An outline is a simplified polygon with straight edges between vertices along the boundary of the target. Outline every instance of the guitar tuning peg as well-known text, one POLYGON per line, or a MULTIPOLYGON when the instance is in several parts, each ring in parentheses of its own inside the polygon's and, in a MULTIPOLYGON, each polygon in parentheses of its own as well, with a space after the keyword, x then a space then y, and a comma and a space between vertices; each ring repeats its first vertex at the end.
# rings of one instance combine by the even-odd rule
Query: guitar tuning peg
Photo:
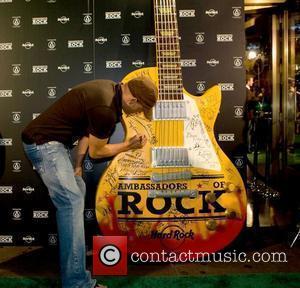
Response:
POLYGON ((227 182, 225 186, 226 193, 227 192, 229 193, 234 192, 238 190, 238 187, 234 184, 230 182, 227 182))
POLYGON ((205 197, 205 201, 208 203, 214 203, 216 201, 216 197, 214 192, 210 192, 206 194, 205 197))
POLYGON ((225 214, 228 219, 233 219, 237 217, 237 213, 233 210, 229 209, 226 209, 225 214))
POLYGON ((215 231, 217 228, 217 224, 216 220, 212 219, 208 219, 210 220, 206 221, 206 225, 207 229, 211 231, 215 231))

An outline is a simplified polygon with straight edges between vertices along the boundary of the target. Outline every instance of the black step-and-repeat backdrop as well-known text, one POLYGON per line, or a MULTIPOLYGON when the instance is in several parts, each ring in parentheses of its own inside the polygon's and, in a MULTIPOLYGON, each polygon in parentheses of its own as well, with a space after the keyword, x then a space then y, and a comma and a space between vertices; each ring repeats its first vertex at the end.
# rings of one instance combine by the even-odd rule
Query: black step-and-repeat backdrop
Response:
MULTIPOLYGON (((152 1, 148 0, 63 0, 0 0, 0 112, 0 245, 57 245, 57 235, 55 217, 55 209, 51 202, 46 189, 23 153, 20 133, 27 123, 38 115, 76 84, 97 78, 104 78, 119 81, 128 73, 138 68, 155 66, 155 43, 152 1)), ((242 174, 245 170, 245 159, 241 148, 243 123, 243 107, 245 99, 243 58, 244 54, 244 17, 242 0, 177 0, 177 5, 184 87, 192 94, 201 96, 207 89, 215 84, 220 84, 222 91, 222 104, 215 128, 216 137, 221 147, 232 160, 242 174)), ((87 192, 86 207, 84 216, 87 236, 98 233, 94 210, 95 189, 106 163, 93 163, 88 158, 84 162, 85 177, 87 184, 87 192)), ((112 138, 113 142, 122 140, 123 132, 120 125, 112 138)))

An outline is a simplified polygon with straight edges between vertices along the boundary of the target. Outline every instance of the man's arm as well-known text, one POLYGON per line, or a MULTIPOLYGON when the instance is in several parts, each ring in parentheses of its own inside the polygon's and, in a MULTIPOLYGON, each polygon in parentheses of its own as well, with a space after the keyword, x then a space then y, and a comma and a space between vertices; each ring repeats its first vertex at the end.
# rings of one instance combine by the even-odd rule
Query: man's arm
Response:
POLYGON ((89 140, 87 136, 85 136, 80 139, 79 139, 77 147, 75 154, 75 161, 74 174, 80 176, 82 176, 82 164, 86 154, 88 147, 89 140))
POLYGON ((132 137, 128 140, 124 142, 120 143, 112 144, 108 144, 108 138, 104 139, 101 139, 96 137, 91 134, 90 133, 88 139, 89 153, 90 157, 96 159, 111 157, 123 152, 133 149, 137 149, 141 148, 145 145, 146 141, 146 137, 144 135, 138 134, 132 137))

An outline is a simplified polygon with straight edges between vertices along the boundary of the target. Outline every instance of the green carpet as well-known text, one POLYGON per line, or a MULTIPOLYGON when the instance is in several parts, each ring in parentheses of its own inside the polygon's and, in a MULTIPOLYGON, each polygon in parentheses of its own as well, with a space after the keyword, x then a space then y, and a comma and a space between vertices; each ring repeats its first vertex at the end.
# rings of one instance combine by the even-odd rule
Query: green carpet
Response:
MULTIPOLYGON (((192 288, 251 288, 255 287, 262 288, 300 288, 300 273, 285 273, 267 274, 263 273, 263 274, 218 275, 196 276, 151 276, 136 276, 120 277, 116 276, 112 277, 97 277, 98 281, 110 287, 123 288, 154 288, 152 287, 169 288, 185 287, 192 288)), ((56 288, 60 287, 58 280, 42 278, 18 278, 2 277, 0 280, 0 287, 11 288, 56 288)))

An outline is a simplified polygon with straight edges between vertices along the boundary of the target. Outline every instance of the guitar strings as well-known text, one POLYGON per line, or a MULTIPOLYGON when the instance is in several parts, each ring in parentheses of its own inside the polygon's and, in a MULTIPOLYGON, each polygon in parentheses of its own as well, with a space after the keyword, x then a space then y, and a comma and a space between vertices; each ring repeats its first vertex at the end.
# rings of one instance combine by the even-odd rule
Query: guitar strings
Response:
MULTIPOLYGON (((160 101, 162 97, 161 90, 161 75, 160 62, 159 64, 160 58, 159 49, 158 34, 159 32, 158 27, 159 23, 158 22, 158 0, 155 0, 154 3, 155 27, 156 47, 156 59, 158 75, 158 90, 159 92, 158 101, 160 101)), ((159 147, 160 145, 160 137, 161 137, 160 133, 159 124, 159 120, 156 120, 155 123, 155 136, 156 134, 158 138, 156 143, 156 147, 159 147)), ((156 154, 155 152, 154 156, 156 154)), ((158 106, 159 107, 159 103, 158 106)), ((158 109, 159 112, 159 108, 158 109)))
MULTIPOLYGON (((175 89, 176 85, 176 79, 177 71, 177 65, 175 54, 176 56, 176 40, 175 38, 176 36, 174 28, 175 15, 174 14, 176 10, 174 8, 174 4, 172 0, 167 0, 169 1, 170 21, 170 33, 171 37, 170 38, 171 46, 170 61, 173 68, 173 72, 171 75, 170 79, 172 90, 172 100, 178 101, 177 100, 177 90, 175 89)), ((180 138, 178 127, 178 122, 175 118, 175 117, 171 120, 172 122, 173 138, 175 149, 179 149, 179 136, 180 138)), ((180 153, 176 153, 176 150, 174 150, 174 154, 175 158, 180 153)), ((173 106, 178 104, 173 102, 173 106)), ((175 171, 178 171, 178 168, 175 168, 175 171)), ((175 106, 171 107, 174 109, 175 106)))
MULTIPOLYGON (((167 101, 168 117, 171 114, 172 110, 171 110, 172 104, 170 100, 172 100, 172 88, 170 84, 170 77, 172 69, 172 63, 170 60, 170 49, 171 49, 169 32, 170 28, 170 11, 168 3, 169 0, 165 0, 166 2, 166 14, 166 28, 164 32, 163 38, 165 41, 166 45, 166 52, 167 50, 166 57, 167 61, 166 61, 168 66, 167 73, 165 80, 167 87, 167 101)), ((172 139, 174 141, 173 133, 172 129, 168 129, 169 131, 170 132, 166 133, 167 141, 168 146, 169 146, 170 140, 172 139), (167 137, 171 135, 171 139, 169 137, 167 137)), ((170 120, 171 117, 168 118, 170 119, 166 121, 166 127, 171 128, 172 120, 170 120)), ((172 151, 170 148, 166 154, 166 156, 172 157, 172 151)), ((167 173, 169 173, 170 169, 167 164, 167 173)), ((169 159, 166 160, 169 161, 169 159)))
MULTIPOLYGON (((161 58, 159 40, 159 24, 160 26, 159 19, 159 7, 158 0, 154 0, 156 1, 155 9, 156 29, 155 28, 156 38, 157 61, 158 71, 158 80, 159 96, 159 97, 160 102, 163 98, 162 87, 162 79, 161 72, 162 74, 161 65, 161 58)), ((160 147, 162 143, 161 144, 162 139, 161 128, 161 120, 159 119, 156 122, 156 126, 157 130, 156 132, 158 136, 157 148, 158 147, 160 147)), ((161 113, 161 107, 159 106, 160 113, 159 117, 160 117, 161 113)), ((158 153, 155 155, 158 156, 158 153)))
MULTIPOLYGON (((160 34, 159 36, 162 43, 162 50, 165 54, 163 58, 163 68, 167 67, 166 68, 166 69, 167 70, 163 69, 163 81, 164 101, 168 100, 168 86, 166 86, 166 80, 165 75, 168 75, 169 67, 167 56, 167 53, 165 53, 167 47, 166 42, 164 37, 166 29, 167 29, 167 22, 168 12, 166 9, 166 0, 162 0, 162 6, 163 6, 161 11, 162 17, 162 29, 160 30, 160 34)), ((164 108, 163 111, 163 121, 162 119, 163 126, 163 130, 162 130, 164 137, 163 145, 165 146, 167 144, 168 126, 166 119, 166 112, 168 108, 164 108)), ((162 155, 165 163, 167 151, 167 149, 163 149, 162 155)), ((165 166, 164 164, 163 167, 163 173, 165 174, 168 170, 168 168, 164 170, 165 166)))
MULTIPOLYGON (((180 60, 180 48, 178 24, 176 14, 176 4, 174 0, 154 0, 156 47, 156 58, 158 69, 158 84, 159 95, 158 100, 161 100, 160 113, 160 118, 154 123, 155 132, 159 137, 157 144, 158 148, 162 148, 157 155, 161 157, 164 162, 158 169, 164 176, 164 173, 185 171, 185 167, 172 167, 168 164, 169 158, 177 156, 180 157, 184 156, 167 147, 172 143, 174 148, 179 149, 184 143, 184 132, 179 134, 179 130, 184 127, 184 120, 180 120, 181 105, 180 101, 184 101, 183 93, 182 72, 180 60), (173 100, 178 101, 174 106, 173 100), (183 121, 183 127, 180 125, 183 121), (179 118, 175 119, 176 115, 179 118)), ((191 189, 191 179, 186 179, 187 183, 187 189, 191 189)), ((161 177, 161 184, 163 184, 163 177, 161 177)))
MULTIPOLYGON (((178 100, 178 110, 181 112, 181 106, 179 102, 182 98, 182 92, 183 94, 182 87, 182 82, 181 84, 182 79, 182 75, 180 59, 180 51, 179 34, 178 23, 176 15, 176 3, 174 0, 170 0, 173 2, 174 16, 174 31, 176 31, 176 36, 174 48, 175 52, 174 60, 176 63, 176 85, 176 100, 178 100)), ((180 118, 176 121, 176 130, 179 131, 182 127, 180 124, 185 121, 180 118)), ((178 146, 184 144, 183 142, 182 144, 182 137, 184 137, 184 131, 182 131, 183 132, 182 134, 178 133, 177 134, 179 138, 178 141, 178 146)), ((186 169, 183 167, 178 170, 180 171, 186 169)), ((181 115, 181 113, 177 114, 181 115)))
MULTIPOLYGON (((173 27, 177 34, 175 40, 176 43, 174 48, 175 52, 174 60, 176 63, 176 76, 175 80, 176 84, 176 89, 177 93, 176 95, 176 99, 184 102, 183 88, 182 71, 180 60, 180 43, 179 36, 178 21, 176 15, 176 1, 174 0, 169 0, 172 1, 174 10, 172 16, 173 14, 174 22, 174 27, 173 27)), ((176 123, 177 131, 182 128, 183 132, 181 135, 183 137, 178 139, 178 146, 181 145, 184 147, 184 126, 185 120, 177 120, 176 123), (181 127, 180 125, 181 121, 183 125, 181 127), (180 141, 182 140, 183 142, 180 141)), ((188 179, 190 180, 187 180, 188 186, 187 184, 187 189, 191 190, 192 188, 192 179, 188 179)), ((186 167, 182 167, 179 171, 184 171, 186 167)), ((181 105, 179 103, 178 106, 180 110, 181 105)), ((185 105, 183 105, 183 109, 186 109, 185 105)), ((179 133, 176 134, 180 137, 179 133)), ((188 160, 188 164, 189 166, 189 162, 188 160)), ((189 169, 186 170, 190 170, 190 167, 189 169)))
MULTIPOLYGON (((177 70, 176 70, 178 63, 177 65, 175 54, 176 56, 176 41, 175 36, 176 38, 174 27, 174 23, 175 17, 174 12, 175 14, 174 8, 174 4, 172 0, 167 0, 171 2, 170 3, 171 22, 170 35, 172 35, 171 40, 171 48, 172 54, 171 52, 172 65, 174 65, 175 69, 174 71, 173 69, 173 75, 170 76, 176 76, 177 70)), ((180 137, 177 132, 178 131, 178 121, 174 119, 172 121, 173 136, 175 144, 175 147, 179 146, 179 137, 180 137)), ((171 87, 176 87, 176 77, 173 78, 171 77, 171 87)), ((178 94, 177 96, 177 92, 175 89, 175 100, 177 100, 178 94)), ((175 155, 177 154, 176 152, 175 155)))

